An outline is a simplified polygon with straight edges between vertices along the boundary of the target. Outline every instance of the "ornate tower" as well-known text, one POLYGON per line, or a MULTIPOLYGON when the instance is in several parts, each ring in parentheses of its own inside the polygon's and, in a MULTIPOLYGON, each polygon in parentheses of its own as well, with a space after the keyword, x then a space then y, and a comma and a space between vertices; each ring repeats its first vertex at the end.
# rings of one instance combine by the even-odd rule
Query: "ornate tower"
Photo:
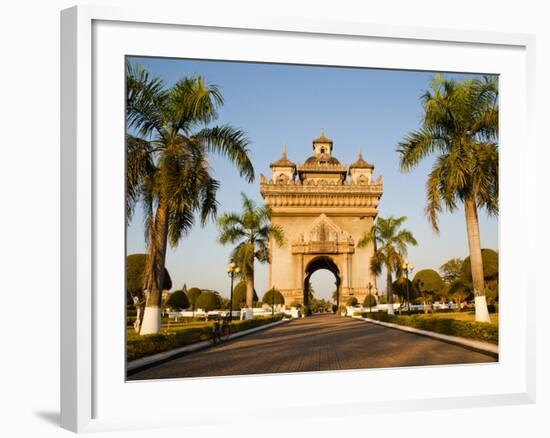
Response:
POLYGON ((335 285, 339 303, 343 303, 351 296, 355 296, 361 303, 367 294, 369 282, 372 293, 376 293, 376 277, 369 272, 370 260, 374 252, 374 247, 358 248, 356 244, 362 235, 370 229, 378 212, 377 208, 382 192, 382 181, 380 176, 373 182, 372 175, 375 167, 365 161, 360 151, 358 160, 350 166, 341 163, 332 155, 334 142, 323 133, 312 142, 313 155, 298 165, 288 160, 285 147, 282 158, 270 164, 272 174, 269 180, 262 174, 260 190, 266 204, 273 208, 272 223, 283 227, 287 243, 281 247, 270 244, 271 262, 269 268, 269 287, 275 287, 281 291, 287 304, 307 301, 304 290, 312 274, 319 269, 327 269, 333 273, 336 279, 335 285))

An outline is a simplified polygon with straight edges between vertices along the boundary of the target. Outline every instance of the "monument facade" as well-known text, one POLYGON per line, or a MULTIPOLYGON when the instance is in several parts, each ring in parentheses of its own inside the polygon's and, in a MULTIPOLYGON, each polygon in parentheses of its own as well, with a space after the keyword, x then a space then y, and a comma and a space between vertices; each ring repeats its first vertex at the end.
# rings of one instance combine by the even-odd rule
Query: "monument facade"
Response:
POLYGON ((279 226, 284 230, 286 242, 281 248, 270 241, 269 287, 275 287, 284 295, 286 304, 299 303, 307 304, 306 288, 312 274, 319 269, 327 269, 335 275, 338 304, 344 304, 353 295, 361 304, 368 293, 376 294, 376 278, 370 271, 370 261, 375 249, 373 245, 360 248, 356 245, 361 237, 371 229, 378 212, 378 206, 383 190, 382 177, 373 178, 374 166, 363 159, 360 151, 357 161, 350 165, 342 164, 333 155, 333 141, 322 134, 312 142, 313 154, 302 164, 296 164, 288 159, 285 146, 282 158, 270 164, 271 178, 261 175, 260 191, 265 203, 272 208, 272 223, 279 226))

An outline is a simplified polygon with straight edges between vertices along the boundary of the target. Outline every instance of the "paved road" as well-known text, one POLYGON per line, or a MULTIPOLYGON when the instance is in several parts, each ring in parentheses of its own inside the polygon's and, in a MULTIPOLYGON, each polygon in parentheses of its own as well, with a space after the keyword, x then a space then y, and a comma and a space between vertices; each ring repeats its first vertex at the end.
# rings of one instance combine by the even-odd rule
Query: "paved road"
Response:
POLYGON ((427 365, 495 362, 494 357, 440 341, 360 321, 333 315, 319 315, 297 320, 198 352, 187 355, 132 375, 129 380, 274 373, 316 371, 427 365))

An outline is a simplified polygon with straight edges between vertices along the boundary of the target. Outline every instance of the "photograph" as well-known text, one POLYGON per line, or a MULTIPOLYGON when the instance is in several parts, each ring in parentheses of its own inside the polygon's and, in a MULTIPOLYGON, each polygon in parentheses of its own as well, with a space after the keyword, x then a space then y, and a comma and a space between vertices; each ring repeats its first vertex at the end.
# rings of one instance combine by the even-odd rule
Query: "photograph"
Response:
POLYGON ((475 72, 419 71, 332 65, 313 65, 135 56, 126 55, 125 125, 126 186, 126 210, 126 278, 125 305, 119 309, 126 341, 126 381, 340 371, 466 364, 499 364, 499 76, 475 72))

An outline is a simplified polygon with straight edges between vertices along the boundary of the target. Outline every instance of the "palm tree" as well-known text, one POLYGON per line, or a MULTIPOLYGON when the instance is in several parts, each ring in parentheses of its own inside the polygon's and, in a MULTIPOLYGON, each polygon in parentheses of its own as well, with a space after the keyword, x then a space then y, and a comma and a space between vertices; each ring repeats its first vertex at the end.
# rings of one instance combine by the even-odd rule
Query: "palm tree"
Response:
POLYGON ((315 297, 315 295, 314 297, 315 291, 310 281, 309 280, 306 284, 305 293, 304 295, 307 301, 307 303, 308 307, 310 303, 312 303, 315 297))
POLYGON ((231 260, 241 268, 241 276, 246 282, 246 305, 252 308, 254 292, 254 261, 257 260, 261 263, 270 262, 269 246, 272 240, 280 247, 284 242, 284 235, 281 227, 270 223, 271 217, 271 209, 267 206, 260 207, 242 192, 242 213, 226 213, 221 216, 218 221, 220 232, 218 239, 221 244, 237 244, 231 255, 231 260))
POLYGON ((407 244, 413 245, 417 245, 417 241, 409 230, 401 229, 402 224, 406 221, 407 217, 403 216, 397 218, 390 216, 386 219, 378 217, 372 228, 366 233, 361 238, 358 242, 358 247, 365 247, 374 244, 375 252, 371 260, 371 264, 370 269, 373 274, 380 275, 383 266, 386 270, 388 312, 393 315, 392 280, 392 274, 395 270, 399 277, 403 259, 407 254, 407 244))
POLYGON ((476 311, 476 321, 490 321, 485 297, 478 214, 478 208, 485 208, 490 215, 498 215, 498 86, 495 78, 486 76, 481 79, 458 81, 445 79, 439 75, 431 81, 431 91, 427 91, 421 98, 424 110, 422 127, 418 130, 411 132, 399 143, 400 165, 402 171, 410 171, 424 158, 434 153, 438 155, 426 182, 427 200, 426 213, 435 232, 439 232, 437 215, 445 209, 451 212, 455 211, 460 203, 464 205, 476 311))
POLYGON ((145 286, 147 297, 144 318, 140 334, 160 333, 160 310, 165 259, 168 239, 174 248, 182 236, 189 232, 195 222, 195 215, 199 216, 203 225, 217 213, 216 193, 220 183, 211 176, 207 154, 214 152, 227 157, 248 181, 253 181, 254 171, 248 155, 248 142, 243 132, 228 125, 209 127, 210 122, 217 118, 217 108, 223 104, 222 94, 216 86, 209 84, 200 76, 183 78, 168 88, 161 79, 151 77, 145 69, 135 65, 127 64, 127 183, 127 223, 131 221, 136 204, 141 204, 145 213, 147 256, 145 276, 145 286))

